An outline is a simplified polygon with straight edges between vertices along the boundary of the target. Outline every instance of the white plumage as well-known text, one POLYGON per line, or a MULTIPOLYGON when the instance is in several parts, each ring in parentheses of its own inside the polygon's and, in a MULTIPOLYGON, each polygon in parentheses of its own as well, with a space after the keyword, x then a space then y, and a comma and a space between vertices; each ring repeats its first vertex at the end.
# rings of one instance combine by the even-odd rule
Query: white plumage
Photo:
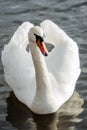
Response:
MULTIPOLYGON (((7 45, 5 45, 4 49, 2 52, 2 57, 1 57, 4 69, 4 74, 6 82, 7 82, 14 92, 17 98, 22 102, 28 106, 32 111, 36 113, 41 114, 51 113, 57 111, 60 107, 62 105, 71 97, 75 88, 75 85, 77 80, 80 73, 80 65, 79 60, 78 47, 75 41, 72 40, 63 30, 59 28, 56 24, 49 20, 44 20, 40 25, 45 35, 44 41, 55 45, 55 48, 50 52, 48 56, 44 59, 44 57, 41 53, 36 45, 32 44, 28 37, 30 30, 34 25, 28 22, 24 22, 17 30, 14 34, 10 41, 7 45), (30 47, 30 51, 28 53, 26 50, 28 43, 30 47)), ((41 34, 42 36, 42 31, 41 34)))

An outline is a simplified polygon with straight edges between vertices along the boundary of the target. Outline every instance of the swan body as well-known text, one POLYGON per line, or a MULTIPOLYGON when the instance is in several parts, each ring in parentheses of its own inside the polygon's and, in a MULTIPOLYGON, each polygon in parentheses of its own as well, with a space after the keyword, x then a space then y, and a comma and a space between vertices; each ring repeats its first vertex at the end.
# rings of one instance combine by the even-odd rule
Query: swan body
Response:
POLYGON ((6 82, 7 82, 14 92, 16 96, 21 102, 25 104, 34 112, 40 114, 44 114, 56 112, 72 95, 75 88, 75 85, 80 73, 80 67, 79 58, 78 47, 75 41, 72 40, 63 30, 59 28, 56 24, 49 20, 45 20, 39 25, 41 26, 35 26, 29 22, 24 22, 17 30, 14 34, 10 41, 7 45, 5 45, 4 49, 2 52, 2 57, 1 57, 4 69, 4 74, 6 82), (53 50, 49 53, 48 53, 44 44, 43 45, 44 48, 42 48, 42 43, 39 41, 44 42, 51 43, 55 46, 53 50), (29 52, 26 51, 27 46, 29 43, 29 52), (46 57, 42 56, 45 55, 46 57), (45 33, 45 38, 44 36, 45 33))

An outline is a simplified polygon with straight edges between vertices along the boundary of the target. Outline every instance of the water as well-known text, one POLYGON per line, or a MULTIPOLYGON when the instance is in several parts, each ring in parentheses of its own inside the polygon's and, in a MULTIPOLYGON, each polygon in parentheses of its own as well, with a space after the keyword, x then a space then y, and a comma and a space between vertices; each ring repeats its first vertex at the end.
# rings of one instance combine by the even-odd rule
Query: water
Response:
POLYGON ((3 70, 1 62, 0 63, 0 130, 36 130, 36 123, 37 125, 37 129, 40 130, 57 130, 55 129, 62 130, 86 130, 87 128, 87 0, 74 0, 76 1, 68 0, 53 0, 55 1, 49 0, 48 1, 44 0, 40 1, 40 0, 35 1, 29 0, 0 0, 0 51, 2 51, 4 45, 9 42, 10 39, 13 33, 21 23, 25 21, 29 21, 35 24, 38 24, 45 19, 49 19, 53 21, 57 24, 64 30, 65 30, 70 37, 71 37, 78 43, 80 55, 81 65, 82 72, 78 80, 76 87, 76 91, 70 100, 70 101, 65 104, 58 112, 48 115, 41 116, 33 113, 33 118, 31 112, 31 111, 17 100, 11 90, 5 82, 4 79, 3 74, 3 70))

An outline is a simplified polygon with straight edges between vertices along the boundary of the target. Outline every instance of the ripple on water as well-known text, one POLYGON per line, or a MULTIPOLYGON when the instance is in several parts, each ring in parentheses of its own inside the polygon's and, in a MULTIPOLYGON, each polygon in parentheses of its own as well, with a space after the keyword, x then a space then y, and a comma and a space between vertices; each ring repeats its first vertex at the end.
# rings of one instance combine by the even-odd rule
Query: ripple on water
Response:
MULTIPOLYGON (((30 21, 36 24, 38 24, 45 19, 50 19, 57 23, 60 27, 66 31, 69 36, 70 36, 78 43, 79 47, 80 56, 81 62, 81 68, 82 72, 78 80, 76 88, 77 92, 75 92, 73 97, 70 100, 70 102, 68 102, 58 111, 60 112, 56 121, 54 122, 58 123, 57 128, 58 126, 58 130, 86 130, 87 128, 87 76, 87 26, 87 0, 77 0, 73 1, 67 0, 54 0, 56 1, 50 0, 51 1, 44 0, 40 1, 40 0, 36 1, 26 0, 0 0, 0 53, 4 45, 4 44, 8 43, 13 33, 22 22, 26 21, 30 21)), ((35 125, 30 111, 22 104, 16 99, 14 95, 10 93, 10 89, 6 83, 5 83, 3 75, 3 71, 2 66, 0 60, 0 129, 3 130, 19 130, 17 129, 26 130, 32 130, 36 129, 36 125, 35 125)), ((42 123, 41 127, 45 125, 44 122, 45 119, 40 118, 42 122, 42 123)), ((40 121, 39 119, 38 124, 39 126, 40 121)), ((35 118, 37 119, 37 115, 35 118)), ((1 57, 1 52, 0 54, 1 57)))

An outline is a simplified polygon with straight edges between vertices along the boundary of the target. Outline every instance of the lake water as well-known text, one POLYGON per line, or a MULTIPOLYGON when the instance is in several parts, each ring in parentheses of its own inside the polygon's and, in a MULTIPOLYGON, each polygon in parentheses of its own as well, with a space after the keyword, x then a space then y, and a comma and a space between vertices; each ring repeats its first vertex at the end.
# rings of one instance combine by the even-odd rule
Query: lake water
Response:
POLYGON ((42 115, 31 114, 31 111, 25 106, 18 101, 11 90, 5 82, 4 79, 3 74, 3 70, 2 65, 0 60, 0 130, 53 130, 87 130, 87 0, 53 0, 55 1, 50 0, 46 1, 47 0, 39 0, 35 1, 31 0, 0 0, 0 53, 2 50, 4 45, 9 42, 10 39, 14 32, 21 23, 25 21, 29 21, 35 24, 39 24, 42 20, 49 19, 53 21, 57 24, 64 30, 65 30, 70 37, 71 37, 78 43, 80 55, 81 64, 81 68, 82 72, 79 78, 76 86, 76 90, 73 95, 71 99, 65 104, 62 106, 58 112, 51 114, 42 116, 42 115))

